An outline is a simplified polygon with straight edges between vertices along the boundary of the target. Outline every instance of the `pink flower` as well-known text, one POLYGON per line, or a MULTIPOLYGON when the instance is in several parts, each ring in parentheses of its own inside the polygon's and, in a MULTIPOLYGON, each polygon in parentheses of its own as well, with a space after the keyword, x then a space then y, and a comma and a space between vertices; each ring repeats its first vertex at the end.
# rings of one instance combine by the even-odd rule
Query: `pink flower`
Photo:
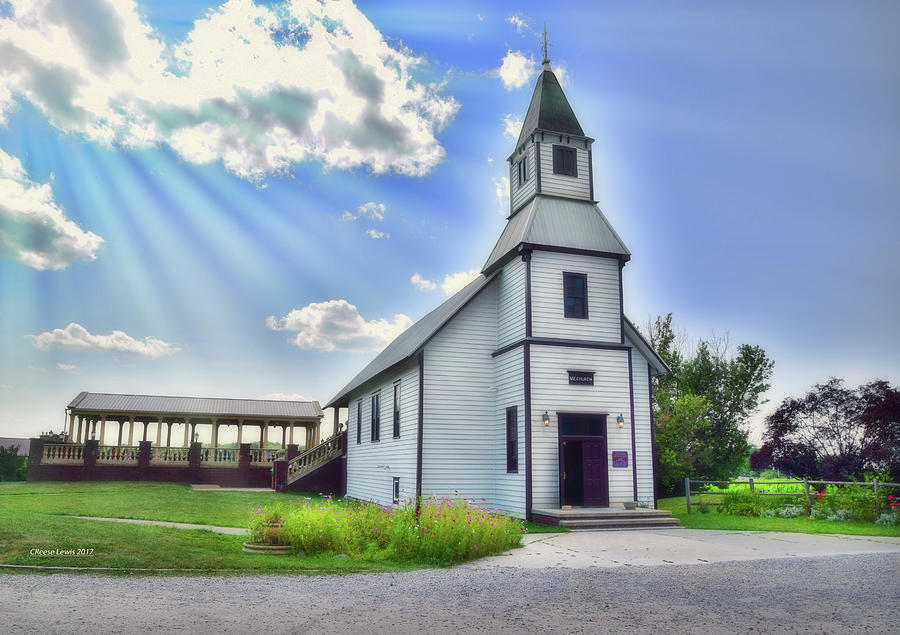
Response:
POLYGON ((478 549, 477 545, 474 545, 473 543, 473 549, 474 547, 475 551, 478 551, 478 549))

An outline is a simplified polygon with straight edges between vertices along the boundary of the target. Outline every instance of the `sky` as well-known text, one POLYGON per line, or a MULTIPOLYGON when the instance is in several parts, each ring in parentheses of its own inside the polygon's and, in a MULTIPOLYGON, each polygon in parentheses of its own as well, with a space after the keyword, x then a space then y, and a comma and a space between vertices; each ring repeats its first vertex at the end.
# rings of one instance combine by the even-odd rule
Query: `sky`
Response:
POLYGON ((261 2, 0 0, 0 436, 31 436, 63 426, 65 405, 81 391, 328 400, 390 340, 478 273, 506 222, 507 164, 540 67, 539 32, 547 21, 552 65, 594 149, 595 197, 634 255, 624 270, 625 312, 638 325, 669 311, 689 339, 727 333, 732 343, 760 344, 776 363, 771 389, 751 428, 751 440, 758 440, 763 418, 783 399, 836 375, 855 385, 878 378, 900 383, 900 84, 897 2, 641 2, 542 3, 534 2, 261 2))

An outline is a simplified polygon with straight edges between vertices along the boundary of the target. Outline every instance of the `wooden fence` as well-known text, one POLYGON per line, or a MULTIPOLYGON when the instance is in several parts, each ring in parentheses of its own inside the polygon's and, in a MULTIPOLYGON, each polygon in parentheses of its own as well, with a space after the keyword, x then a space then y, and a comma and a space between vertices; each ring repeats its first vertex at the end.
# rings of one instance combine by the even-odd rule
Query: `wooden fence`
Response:
MULTIPOLYGON (((695 480, 685 477, 684 482, 687 513, 691 514, 691 506, 702 503, 692 503, 692 496, 713 496, 717 495, 722 496, 732 492, 722 491, 691 490, 693 485, 715 485, 719 486, 740 485, 748 486, 748 491, 758 495, 773 496, 804 496, 806 501, 806 510, 809 515, 812 505, 812 494, 810 486, 829 485, 852 486, 873 487, 873 492, 877 495, 879 487, 900 487, 900 483, 890 482, 882 482, 877 479, 865 482, 812 480, 806 479, 798 480, 764 481, 751 478, 747 480, 717 481, 695 480), (755 488, 764 485, 795 485, 803 491, 791 492, 768 492, 763 490, 759 491, 755 488)), ((722 503, 704 501, 702 504, 720 506, 722 503)))

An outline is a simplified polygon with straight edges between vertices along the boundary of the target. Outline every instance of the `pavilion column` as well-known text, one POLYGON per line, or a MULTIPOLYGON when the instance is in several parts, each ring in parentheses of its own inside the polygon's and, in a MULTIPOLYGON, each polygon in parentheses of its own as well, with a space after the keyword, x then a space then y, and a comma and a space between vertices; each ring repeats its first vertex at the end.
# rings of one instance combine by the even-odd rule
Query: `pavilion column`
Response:
POLYGON ((99 445, 104 445, 106 424, 107 420, 107 415, 102 415, 100 423, 100 428, 99 445))
POLYGON ((237 419, 237 442, 238 448, 242 443, 242 437, 243 419, 237 419))
POLYGON ((293 445, 294 443, 294 429, 295 425, 293 421, 290 424, 289 440, 289 444, 293 445))
POLYGON ((263 422, 262 427, 261 437, 261 441, 260 448, 267 448, 268 444, 268 422, 263 422))
POLYGON ((305 427, 305 449, 309 450, 312 446, 311 439, 311 431, 308 425, 303 427, 305 427))
POLYGON ((147 437, 149 422, 149 420, 143 420, 145 421, 141 422, 143 424, 143 428, 142 441, 147 441, 147 437))
POLYGON ((74 438, 75 428, 74 430, 76 414, 70 412, 69 417, 69 429, 68 434, 67 441, 72 442, 74 438))
POLYGON ((218 443, 218 420, 214 419, 212 421, 212 426, 211 447, 217 447, 218 443))
POLYGON ((185 417, 184 420, 184 436, 183 447, 188 448, 190 443, 190 427, 189 418, 185 417))
POLYGON ((134 416, 129 416, 129 427, 128 442, 128 446, 133 446, 133 440, 134 426, 135 420, 134 416))
POLYGON ((78 425, 77 432, 76 443, 81 444, 83 443, 82 438, 82 432, 84 423, 84 419, 83 415, 78 415, 77 420, 78 418, 78 425))
POLYGON ((117 446, 122 446, 122 441, 124 424, 124 420, 120 418, 118 421, 118 429, 117 446))
POLYGON ((157 418, 157 422, 156 447, 160 447, 162 438, 162 430, 163 418, 158 416, 157 418))
POLYGON ((286 447, 286 440, 287 426, 284 424, 282 424, 282 437, 281 444, 283 449, 287 448, 286 447))
POLYGON ((339 431, 339 410, 341 409, 336 404, 333 408, 333 434, 337 434, 339 431))
POLYGON ((173 423, 171 421, 166 423, 166 447, 171 447, 171 437, 172 427, 173 423))

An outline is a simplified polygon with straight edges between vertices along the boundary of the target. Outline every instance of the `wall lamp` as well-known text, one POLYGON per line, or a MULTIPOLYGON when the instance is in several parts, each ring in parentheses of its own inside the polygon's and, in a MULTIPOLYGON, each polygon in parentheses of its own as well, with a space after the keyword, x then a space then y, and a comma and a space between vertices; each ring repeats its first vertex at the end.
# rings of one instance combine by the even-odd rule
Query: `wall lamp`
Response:
POLYGON ((621 413, 616 417, 616 422, 619 428, 623 428, 625 421, 622 413, 621 413))
POLYGON ((546 409, 542 416, 542 424, 545 426, 549 426, 550 421, 550 417, 546 409))

